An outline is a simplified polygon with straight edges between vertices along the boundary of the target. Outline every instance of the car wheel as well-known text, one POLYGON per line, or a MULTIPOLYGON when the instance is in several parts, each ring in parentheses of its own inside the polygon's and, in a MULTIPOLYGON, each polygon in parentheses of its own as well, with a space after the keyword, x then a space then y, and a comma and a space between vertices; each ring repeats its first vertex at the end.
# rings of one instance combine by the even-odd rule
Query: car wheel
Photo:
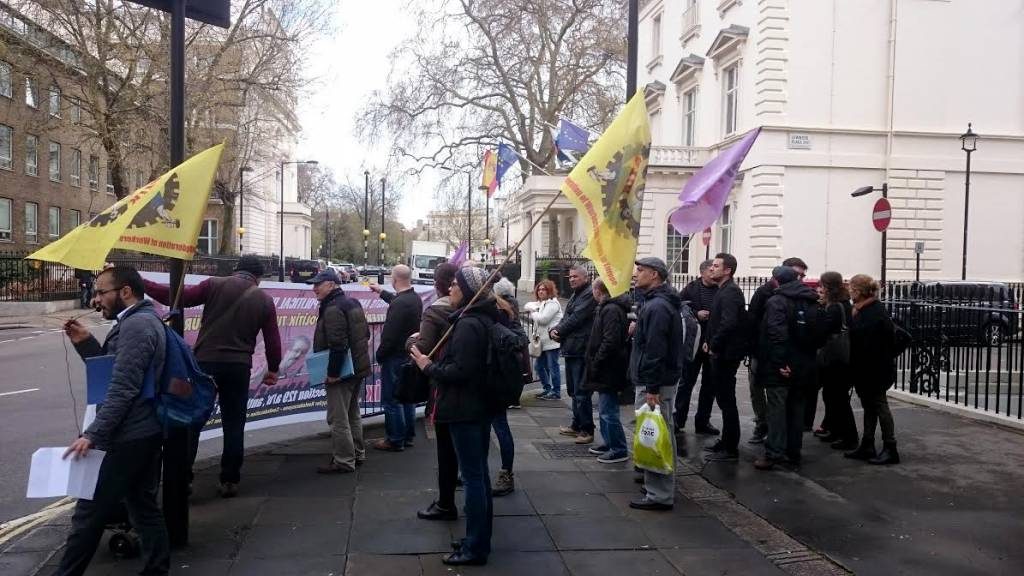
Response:
POLYGON ((986 324, 982 327, 981 336, 980 340, 983 345, 992 346, 994 347, 1002 345, 1006 338, 1006 327, 998 322, 994 321, 986 324))

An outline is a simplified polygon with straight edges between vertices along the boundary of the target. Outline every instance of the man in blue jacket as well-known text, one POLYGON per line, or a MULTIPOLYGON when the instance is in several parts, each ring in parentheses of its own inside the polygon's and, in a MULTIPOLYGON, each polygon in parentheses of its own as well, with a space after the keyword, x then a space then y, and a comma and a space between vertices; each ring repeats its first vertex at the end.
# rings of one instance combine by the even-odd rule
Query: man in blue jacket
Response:
MULTIPOLYGON (((629 377, 635 387, 637 409, 645 403, 652 408, 658 406, 669 430, 673 430, 674 397, 682 371, 680 351, 683 343, 683 328, 680 313, 681 300, 677 292, 667 284, 668 270, 663 260, 655 257, 647 257, 636 261, 636 286, 638 294, 638 308, 636 326, 629 364, 629 377)), ((664 511, 673 509, 675 486, 673 473, 665 475, 645 470, 643 474, 645 495, 631 502, 630 507, 641 510, 664 511)), ((670 433, 673 455, 676 451, 674 434, 670 433)))

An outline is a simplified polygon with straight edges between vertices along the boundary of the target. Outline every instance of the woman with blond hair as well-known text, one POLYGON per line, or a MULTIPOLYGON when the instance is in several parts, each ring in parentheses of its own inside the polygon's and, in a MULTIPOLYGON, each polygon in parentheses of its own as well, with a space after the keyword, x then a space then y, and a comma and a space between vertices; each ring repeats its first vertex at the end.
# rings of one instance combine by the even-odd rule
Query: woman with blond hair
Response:
POLYGON ((894 431, 894 422, 887 400, 886 391, 895 381, 894 336, 894 325, 884 305, 878 300, 879 284, 869 276, 861 274, 851 278, 849 288, 853 302, 852 320, 849 327, 850 341, 850 373, 864 410, 863 434, 860 445, 855 451, 844 453, 847 458, 865 460, 872 464, 895 464, 900 462, 894 431), (875 428, 880 425, 882 431, 883 451, 876 455, 874 438, 875 428))
POLYGON ((540 399, 556 400, 561 398, 561 383, 559 363, 559 343, 551 339, 549 332, 561 321, 563 314, 554 283, 550 280, 543 280, 537 284, 534 291, 535 301, 526 304, 525 309, 532 322, 532 328, 530 336, 535 348, 539 346, 540 353, 535 362, 535 370, 543 386, 543 390, 535 396, 540 399))

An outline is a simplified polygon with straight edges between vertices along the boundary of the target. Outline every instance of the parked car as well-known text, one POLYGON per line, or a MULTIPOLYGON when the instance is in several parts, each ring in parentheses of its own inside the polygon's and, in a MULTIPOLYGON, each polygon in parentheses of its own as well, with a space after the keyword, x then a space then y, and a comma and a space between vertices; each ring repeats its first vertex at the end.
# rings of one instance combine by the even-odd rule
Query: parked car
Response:
POLYGON ((894 319, 906 328, 917 339, 928 341, 940 340, 967 343, 976 342, 985 346, 998 346, 1007 341, 1016 339, 1021 326, 1020 318, 1021 314, 1020 303, 1009 285, 997 282, 947 281, 928 281, 893 287, 887 296, 892 302, 892 311, 894 319))
POLYGON ((347 282, 358 282, 359 278, 359 273, 354 264, 350 263, 341 263, 339 265, 345 276, 343 279, 347 282))
POLYGON ((288 271, 288 275, 292 283, 301 283, 305 282, 320 272, 321 268, 320 262, 316 260, 304 260, 298 259, 296 260, 289 260, 286 262, 288 271))
POLYGON ((359 271, 362 276, 373 277, 380 275, 383 271, 381 266, 375 265, 368 265, 363 267, 359 268, 359 271))

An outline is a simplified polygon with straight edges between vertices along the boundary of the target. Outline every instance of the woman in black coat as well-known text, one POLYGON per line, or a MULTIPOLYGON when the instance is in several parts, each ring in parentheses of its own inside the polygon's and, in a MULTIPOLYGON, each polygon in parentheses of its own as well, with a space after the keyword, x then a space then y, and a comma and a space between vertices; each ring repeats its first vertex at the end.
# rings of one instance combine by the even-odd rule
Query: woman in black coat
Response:
POLYGON ((887 400, 886 392, 895 380, 895 360, 892 353, 894 345, 894 326, 886 308, 878 299, 879 285, 868 275, 857 275, 850 279, 850 291, 853 301, 852 321, 849 327, 851 347, 851 360, 850 373, 864 410, 864 428, 860 446, 855 451, 844 453, 847 458, 866 460, 873 464, 897 464, 899 460, 894 432, 894 422, 887 400), (876 456, 874 440, 875 428, 880 424, 882 430, 883 442, 883 451, 876 456))
POLYGON ((633 303, 627 293, 611 299, 602 280, 597 278, 592 284, 592 290, 597 306, 585 354, 585 370, 583 388, 586 392, 599 392, 599 418, 602 444, 590 449, 591 453, 597 455, 600 463, 622 462, 628 459, 628 450, 619 412, 619 393, 629 385, 627 376, 628 362, 628 321, 627 317, 633 303))
POLYGON ((822 394, 825 407, 824 421, 828 421, 827 434, 819 437, 822 441, 829 442, 832 448, 849 451, 858 447, 858 434, 855 419, 850 402, 850 390, 852 382, 849 376, 849 356, 844 360, 835 353, 842 341, 849 342, 849 327, 852 322, 852 306, 849 292, 846 288, 841 274, 837 272, 825 272, 820 276, 818 289, 821 305, 828 315, 830 325, 841 327, 839 332, 830 337, 829 343, 818 352, 818 380, 822 387, 822 394))

